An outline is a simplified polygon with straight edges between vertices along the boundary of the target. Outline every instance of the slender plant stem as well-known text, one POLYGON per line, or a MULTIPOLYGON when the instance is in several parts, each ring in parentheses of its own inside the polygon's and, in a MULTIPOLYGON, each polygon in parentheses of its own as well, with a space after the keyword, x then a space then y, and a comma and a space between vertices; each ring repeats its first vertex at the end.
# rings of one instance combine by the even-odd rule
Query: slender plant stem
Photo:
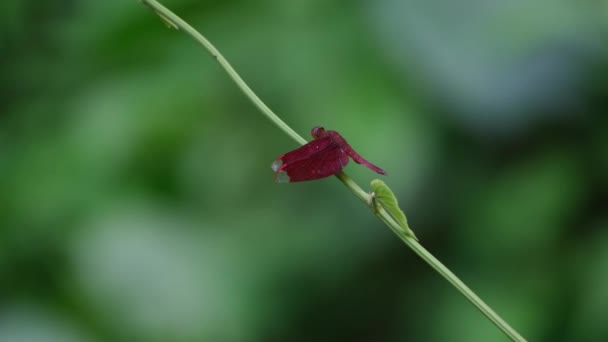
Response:
MULTIPOLYGON (((140 0, 172 27, 183 30, 201 44, 222 67, 244 93, 264 115, 299 144, 305 144, 307 141, 299 135, 284 122, 254 93, 217 49, 203 36, 186 22, 155 0, 140 0)), ((455 275, 412 237, 406 235, 400 227, 382 207, 375 214, 419 256, 457 289, 495 325, 514 341, 526 341, 523 337, 519 334, 484 302, 455 275)), ((369 205, 372 197, 358 185, 344 172, 340 172, 335 176, 363 202, 369 205)))
POLYGON ((480 311, 494 324, 498 327, 510 338, 514 341, 525 341, 525 339, 496 313, 453 273, 418 242, 413 238, 406 234, 403 230, 382 207, 377 214, 383 222, 390 227, 393 232, 400 237, 405 244, 409 247, 420 257, 432 267, 455 287, 480 311))
POLYGON ((308 142, 299 135, 273 112, 253 91, 238 74, 230 64, 216 48, 202 35, 186 22, 161 4, 154 0, 140 0, 149 7, 166 22, 170 25, 175 28, 181 29, 187 33, 203 46, 222 67, 237 85, 262 113, 282 130, 298 143, 302 145, 308 142))

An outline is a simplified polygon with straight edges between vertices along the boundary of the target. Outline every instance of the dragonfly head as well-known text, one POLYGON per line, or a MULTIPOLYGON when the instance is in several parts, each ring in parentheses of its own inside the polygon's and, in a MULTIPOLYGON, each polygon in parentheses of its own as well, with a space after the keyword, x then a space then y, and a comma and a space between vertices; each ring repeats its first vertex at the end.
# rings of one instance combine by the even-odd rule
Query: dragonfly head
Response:
POLYGON ((324 128, 320 126, 316 126, 312 129, 311 134, 314 139, 316 139, 321 138, 327 134, 324 128))

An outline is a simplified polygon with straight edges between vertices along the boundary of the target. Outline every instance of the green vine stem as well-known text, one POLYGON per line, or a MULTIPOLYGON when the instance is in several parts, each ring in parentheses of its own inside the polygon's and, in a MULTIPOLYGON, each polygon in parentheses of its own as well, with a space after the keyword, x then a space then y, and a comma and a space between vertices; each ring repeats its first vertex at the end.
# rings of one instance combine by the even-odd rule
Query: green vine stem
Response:
MULTIPOLYGON (((203 46, 227 73, 242 91, 264 115, 299 144, 305 144, 307 141, 299 135, 284 122, 263 102, 243 80, 217 49, 204 37, 186 22, 155 0, 139 0, 147 6, 171 27, 183 30, 203 46)), ((413 238, 406 235, 402 229, 384 209, 373 211, 380 219, 420 257, 464 295, 470 302, 513 341, 527 341, 519 334, 484 302, 455 275, 413 238)), ((371 202, 371 196, 357 184, 344 172, 340 172, 335 176, 363 202, 368 206, 371 202)))

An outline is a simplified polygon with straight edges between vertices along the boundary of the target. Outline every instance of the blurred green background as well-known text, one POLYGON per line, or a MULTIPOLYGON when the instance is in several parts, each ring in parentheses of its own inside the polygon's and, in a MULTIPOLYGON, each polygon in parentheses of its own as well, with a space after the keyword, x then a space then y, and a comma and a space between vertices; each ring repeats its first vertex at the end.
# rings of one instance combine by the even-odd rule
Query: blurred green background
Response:
MULTIPOLYGON (((258 112, 207 54, 186 34, 169 29, 138 1, 10 0, 0 3, 0 341, 502 341, 507 339, 454 289, 411 252, 335 178, 295 184, 273 184, 270 162, 297 145, 258 112)), ((261 98, 298 132, 307 136, 313 125, 339 130, 362 155, 389 172, 384 179, 397 195, 419 240, 525 337, 535 341, 608 341, 608 163, 608 7, 606 2, 433 0, 323 1, 223 1, 167 0, 163 3, 198 29, 217 46, 261 98)), ((345 170, 365 188, 376 175, 353 162, 345 170)))

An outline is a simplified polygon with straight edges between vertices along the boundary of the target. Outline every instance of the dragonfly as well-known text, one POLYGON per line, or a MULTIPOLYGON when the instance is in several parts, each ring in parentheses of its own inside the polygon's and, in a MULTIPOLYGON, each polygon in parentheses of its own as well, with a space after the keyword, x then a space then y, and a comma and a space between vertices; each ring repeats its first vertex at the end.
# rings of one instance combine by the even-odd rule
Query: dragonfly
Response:
POLYGON ((296 149, 279 156, 271 165, 274 175, 275 182, 282 183, 307 181, 319 179, 331 176, 340 172, 348 163, 351 157, 357 163, 363 165, 379 174, 386 175, 385 171, 366 160, 358 154, 338 132, 330 130, 325 130, 322 126, 317 126, 312 129, 311 134, 314 140, 296 149))

